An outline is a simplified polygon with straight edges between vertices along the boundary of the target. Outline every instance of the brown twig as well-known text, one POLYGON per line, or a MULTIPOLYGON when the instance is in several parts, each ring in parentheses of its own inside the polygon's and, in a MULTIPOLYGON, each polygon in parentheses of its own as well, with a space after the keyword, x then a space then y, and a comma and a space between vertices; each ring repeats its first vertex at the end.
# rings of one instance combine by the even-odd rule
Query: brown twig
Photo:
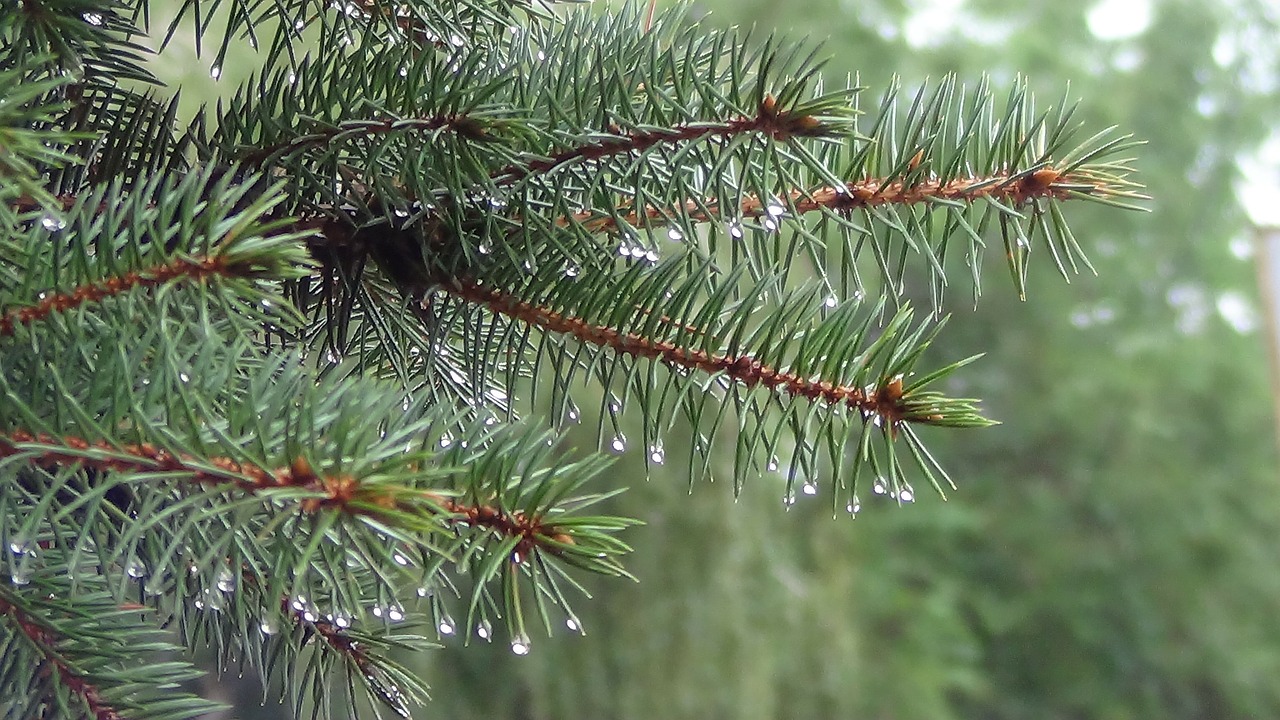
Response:
POLYGON ((355 136, 368 137, 399 132, 431 132, 446 128, 467 140, 480 141, 491 139, 482 122, 465 115, 455 114, 420 118, 389 118, 345 121, 323 130, 282 141, 256 149, 241 156, 242 161, 250 165, 258 165, 277 153, 290 153, 325 145, 345 136, 355 136))
POLYGON ((42 466, 75 465, 106 472, 116 472, 181 474, 199 485, 230 486, 251 494, 275 488, 300 488, 315 491, 318 495, 300 500, 298 505, 300 512, 311 513, 332 509, 354 515, 379 516, 383 510, 414 514, 447 515, 446 522, 471 524, 519 539, 518 549, 524 550, 525 556, 536 547, 554 550, 557 544, 573 544, 572 538, 553 526, 544 524, 541 516, 507 511, 483 504, 471 505, 437 493, 407 488, 370 486, 349 475, 323 475, 315 472, 307 460, 299 456, 286 467, 271 470, 223 457, 202 461, 189 456, 178 455, 150 444, 113 444, 106 441, 91 442, 75 436, 56 437, 17 430, 0 435, 0 459, 25 453, 33 464, 42 466))
POLYGON ((467 281, 441 284, 441 289, 467 301, 484 305, 494 312, 529 324, 546 331, 569 335, 586 344, 609 348, 618 353, 659 360, 669 365, 712 373, 721 373, 749 387, 757 385, 830 404, 842 404, 865 413, 879 415, 891 430, 906 416, 901 378, 896 378, 879 388, 861 388, 837 385, 827 381, 816 381, 763 365, 760 361, 748 355, 731 356, 710 354, 705 351, 686 349, 668 341, 654 340, 632 333, 622 333, 611 327, 593 325, 579 318, 564 315, 519 299, 498 290, 467 281))
POLYGON ((133 272, 80 286, 68 292, 56 292, 48 294, 32 305, 10 309, 0 316, 0 336, 11 335, 19 325, 30 324, 41 320, 56 312, 63 312, 87 303, 97 302, 109 297, 119 295, 139 287, 153 287, 180 277, 185 277, 195 280, 214 275, 233 276, 235 270, 220 258, 207 258, 203 260, 180 259, 146 270, 133 272))
POLYGON ((590 161, 616 155, 643 151, 659 143, 689 142, 710 137, 729 137, 750 133, 762 133, 779 140, 785 140, 792 137, 820 135, 831 130, 813 116, 779 109, 773 97, 767 95, 754 116, 743 116, 727 121, 692 123, 642 131, 624 132, 618 128, 612 128, 612 137, 561 150, 548 157, 532 159, 524 163, 513 163, 490 175, 497 184, 509 184, 534 173, 544 173, 576 161, 590 161))
MULTIPOLYGON (((938 201, 973 203, 987 197, 1017 206, 1038 198, 1066 198, 1073 192, 1089 192, 1100 195, 1108 195, 1108 187, 1090 178, 1061 174, 1047 167, 1031 173, 995 174, 988 176, 909 182, 872 178, 851 182, 839 188, 825 187, 810 191, 793 191, 788 194, 787 210, 802 214, 824 208, 847 214, 861 209, 892 205, 903 206, 938 201)), ((715 203, 692 200, 677 208, 648 207, 642 211, 630 210, 606 217, 595 217, 585 212, 560 220, 560 225, 579 224, 595 234, 615 230, 621 222, 634 226, 665 224, 671 216, 683 213, 695 222, 706 222, 731 216, 719 211, 715 203)), ((733 210, 732 217, 752 217, 764 214, 776 201, 748 195, 733 210)))

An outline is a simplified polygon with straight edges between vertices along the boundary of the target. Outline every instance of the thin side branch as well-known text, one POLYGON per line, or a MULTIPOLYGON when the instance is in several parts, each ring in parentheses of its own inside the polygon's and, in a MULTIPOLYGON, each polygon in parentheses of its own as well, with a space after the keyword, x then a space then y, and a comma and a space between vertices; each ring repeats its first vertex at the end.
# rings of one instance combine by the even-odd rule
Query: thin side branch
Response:
POLYGON ((19 633, 43 658, 41 663, 44 667, 36 670, 37 674, 51 671, 56 673, 63 684, 83 700, 85 706, 96 720, 123 720, 123 714, 101 698, 101 692, 97 685, 73 668, 69 662, 57 651, 56 646, 59 639, 53 630, 26 613, 22 608, 0 596, 0 615, 8 617, 19 633))
MULTIPOLYGON (((810 191, 791 191, 786 208, 800 214, 825 208, 847 214, 860 209, 891 205, 904 206, 933 202, 972 204, 987 197, 1016 207, 1041 198, 1063 200, 1077 193, 1102 197, 1120 194, 1113 186, 1090 175, 1059 172, 1051 167, 1044 167, 1032 172, 1000 173, 982 177, 956 178, 948 181, 936 180, 909 181, 873 178, 852 182, 840 187, 825 187, 810 191)), ((560 221, 561 225, 578 224, 595 233, 613 232, 621 221, 634 226, 661 225, 680 212, 670 208, 647 207, 643 210, 606 217, 594 217, 589 213, 579 213, 560 221)), ((714 203, 687 201, 682 210, 694 223, 765 215, 777 201, 746 195, 731 216, 720 211, 714 203)))
MULTIPOLYGON (((467 281, 444 285, 440 288, 466 301, 485 305, 494 312, 529 324, 546 331, 569 335, 586 344, 611 348, 614 352, 659 360, 670 366, 697 370, 710 374, 721 373, 748 387, 762 385, 770 389, 833 405, 843 404, 866 415, 878 415, 892 431, 898 423, 908 418, 901 378, 896 378, 879 388, 861 388, 836 385, 828 381, 816 381, 767 366, 748 355, 731 356, 710 354, 702 350, 689 350, 668 341, 655 341, 633 333, 621 333, 614 328, 594 325, 518 299, 503 292, 467 281)), ((929 415, 924 421, 936 419, 929 415)))
POLYGON ((313 632, 333 650, 342 656, 359 671, 378 698, 402 717, 409 717, 407 702, 402 691, 393 683, 386 680, 376 658, 340 625, 317 615, 300 603, 292 603, 287 597, 281 600, 282 609, 286 616, 303 629, 313 632))
POLYGON ((831 129, 814 116, 777 109, 775 98, 767 95, 755 115, 740 117, 729 121, 693 123, 626 133, 619 128, 612 128, 613 137, 563 150, 547 158, 534 159, 522 164, 511 164, 491 176, 499 185, 512 183, 532 174, 545 173, 577 161, 590 161, 616 155, 642 152, 659 143, 689 142, 711 137, 730 137, 751 133, 761 133, 778 140, 785 140, 798 136, 816 136, 828 133, 831 129))
POLYGON ((368 137, 401 132, 432 132, 443 129, 447 129, 468 140, 481 141, 492 139, 487 132, 485 123, 465 115, 455 114, 430 117, 401 119, 389 118, 366 120, 351 120, 339 123, 328 129, 283 141, 249 152, 242 156, 242 161, 250 165, 257 165, 280 153, 289 154, 326 145, 354 136, 368 137))
POLYGON ((550 524, 544 524, 541 516, 508 511, 482 504, 471 505, 436 493, 403 487, 370 486, 349 475, 323 475, 316 473, 305 458, 298 457, 287 467, 271 470, 225 458, 203 460, 177 455, 148 443, 116 445, 103 441, 91 442, 79 437, 56 437, 18 430, 0 435, 0 458, 24 454, 35 464, 43 466, 71 464, 108 472, 183 474, 195 483, 210 486, 232 486, 251 495, 278 488, 300 488, 316 492, 318 496, 301 499, 298 503, 300 512, 312 514, 329 508, 352 515, 379 516, 389 513, 437 516, 448 522, 483 527, 503 535, 519 539, 517 549, 526 557, 534 548, 543 548, 555 553, 558 546, 575 544, 571 536, 550 524))
POLYGON ((141 271, 134 271, 98 282, 82 285, 68 292, 57 292, 48 294, 35 304, 12 308, 0 316, 0 336, 10 336, 19 325, 33 324, 56 312, 64 312, 88 303, 99 302, 106 298, 123 294, 135 288, 153 287, 182 277, 194 281, 214 275, 231 276, 239 274, 235 266, 222 257, 199 259, 178 259, 170 263, 141 271))

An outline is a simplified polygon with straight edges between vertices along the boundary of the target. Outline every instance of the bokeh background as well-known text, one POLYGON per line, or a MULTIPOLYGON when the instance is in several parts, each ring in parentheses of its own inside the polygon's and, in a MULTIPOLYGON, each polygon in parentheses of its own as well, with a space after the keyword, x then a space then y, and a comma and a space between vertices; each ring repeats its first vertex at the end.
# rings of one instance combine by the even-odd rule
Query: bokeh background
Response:
MULTIPOLYGON (((531 655, 517 658, 504 646, 446 644, 418 659, 435 691, 421 718, 540 720, 579 717, 606 720, 956 719, 1207 719, 1280 718, 1280 509, 1267 311, 1259 296, 1254 237, 1280 210, 1280 31, 1280 3, 1252 0, 699 0, 687 9, 692 20, 712 26, 754 25, 825 43, 833 77, 856 72, 874 99, 895 74, 910 88, 946 72, 1005 81, 1027 74, 1043 100, 1059 99, 1068 84, 1089 127, 1119 126, 1148 141, 1136 165, 1152 199, 1145 214, 1077 206, 1073 228, 1100 273, 1063 282, 1048 262, 1034 263, 1027 303, 1017 301, 996 252, 978 310, 962 284, 950 294, 951 321, 936 348, 938 361, 987 352, 950 390, 983 398, 996 429, 933 435, 934 448, 961 486, 946 502, 924 491, 913 505, 868 501, 856 519, 831 517, 829 501, 816 499, 783 508, 781 478, 750 484, 739 499, 725 482, 688 487, 679 469, 644 480, 639 459, 624 457, 615 478, 634 486, 614 508, 648 523, 627 536, 637 549, 627 566, 641 580, 589 582, 594 598, 577 606, 587 633, 535 638, 531 655)), ((231 90, 238 68, 223 68, 217 83, 180 39, 167 68, 191 102, 231 90)), ((276 717, 250 684, 221 679, 216 693, 242 702, 238 717, 276 717)))

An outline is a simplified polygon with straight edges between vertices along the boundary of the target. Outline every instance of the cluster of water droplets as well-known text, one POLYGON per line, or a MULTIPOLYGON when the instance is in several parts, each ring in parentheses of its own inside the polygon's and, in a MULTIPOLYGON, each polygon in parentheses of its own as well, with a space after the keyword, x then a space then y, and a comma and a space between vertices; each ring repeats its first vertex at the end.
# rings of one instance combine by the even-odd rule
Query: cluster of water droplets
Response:
POLYGON ((399 622, 404 620, 406 616, 404 608, 397 603, 392 602, 384 605, 375 605, 371 606, 370 611, 374 617, 385 619, 392 622, 399 622))
POLYGON ((41 226, 46 230, 50 232, 56 232, 65 228, 66 224, 65 220, 60 216, 55 214, 46 214, 41 217, 41 226))
POLYGON ((779 203, 775 201, 769 204, 766 208, 766 212, 761 221, 762 226, 767 230, 771 232, 779 230, 781 218, 785 213, 785 208, 779 203))
POLYGON ((15 540, 10 542, 9 549, 13 556, 11 563, 10 581, 14 586, 24 586, 30 584, 37 554, 35 544, 28 540, 15 540))
POLYGON ((648 460, 652 463, 658 465, 664 464, 665 460, 665 450, 660 439, 649 445, 648 460))
POLYGON ((903 484, 896 488, 892 487, 882 478, 877 478, 872 487, 873 494, 882 496, 886 496, 891 499, 895 499, 901 503, 913 503, 915 498, 913 488, 908 484, 903 484))
POLYGON ((620 257, 635 260, 642 260, 652 265, 657 263, 660 257, 658 253, 655 249, 646 247, 640 243, 632 244, 625 241, 617 245, 617 252, 620 257))

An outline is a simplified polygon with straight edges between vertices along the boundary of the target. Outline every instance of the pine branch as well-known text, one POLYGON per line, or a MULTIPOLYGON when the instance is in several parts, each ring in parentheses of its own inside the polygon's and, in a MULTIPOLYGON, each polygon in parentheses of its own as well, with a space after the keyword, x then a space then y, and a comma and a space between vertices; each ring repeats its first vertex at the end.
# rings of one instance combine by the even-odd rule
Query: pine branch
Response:
POLYGON ((198 282, 209 276, 236 277, 245 269, 229 265, 224 258, 188 259, 184 258, 140 272, 134 271, 98 283, 82 285, 70 291, 47 295, 34 305, 9 309, 0 319, 0 336, 12 334, 16 325, 26 325, 41 321, 54 312, 65 312, 88 303, 95 303, 137 288, 151 288, 175 280, 198 282))
POLYGON ((20 653, 0 659, 0 690, 81 706, 81 717, 188 717, 203 704, 139 705, 189 667, 129 667, 113 628, 132 641, 157 622, 175 628, 184 646, 213 645, 221 665, 252 663, 294 709, 379 703, 404 716, 426 686, 388 655, 429 646, 418 625, 491 641, 500 622, 516 654, 530 652, 529 617, 582 630, 569 598, 581 572, 625 577, 619 533, 635 521, 589 511, 621 490, 583 491, 609 463, 608 453, 577 453, 556 442, 563 425, 593 414, 600 450, 626 451, 624 415, 638 420, 646 467, 667 463, 666 438, 689 436, 688 478, 709 475, 717 443, 730 442, 735 491, 753 474, 785 473, 788 504, 829 484, 833 511, 859 512, 861 491, 912 503, 916 475, 942 490, 953 485, 918 428, 987 426, 974 400, 948 397, 935 388, 970 359, 926 369, 921 364, 942 323, 914 320, 907 285, 927 281, 936 311, 959 262, 968 265, 976 294, 984 245, 999 238, 1018 294, 1025 292, 1030 254, 1044 247, 1062 275, 1088 264, 1063 210, 1080 200, 1124 207, 1141 197, 1128 177, 1128 138, 1105 131, 1080 140, 1070 104, 1040 110, 1020 79, 1000 101, 985 80, 969 91, 950 76, 901 102, 896 83, 876 102, 857 86, 826 87, 814 48, 695 26, 637 3, 615 13, 551 12, 540 0, 431 2, 185 1, 162 44, 189 23, 200 46, 212 25, 227 27, 213 56, 215 74, 230 51, 266 47, 264 67, 225 102, 179 129, 177 104, 117 82, 152 81, 138 37, 153 19, 146 1, 93 6, 32 0, 0 20, 0 143, 15 150, 0 161, 0 509, 0 539, 15 586, 0 590, 0 636, 20 653), (599 412, 583 413, 570 394, 586 380, 601 391, 599 412), (143 617, 133 593, 157 613, 143 617))
POLYGON ((101 589, 101 582, 84 581, 96 589, 78 588, 74 592, 64 577, 42 576, 14 589, 0 587, 0 635, 6 651, 0 661, 0 684, 8 717, 42 717, 53 711, 59 717, 101 720, 183 720, 222 710, 223 706, 177 691, 177 684, 199 676, 199 672, 186 662, 157 661, 156 656, 178 649, 160 640, 144 606, 119 603, 101 589))
POLYGON ((748 355, 726 356, 678 346, 671 341, 651 340, 636 333, 621 334, 612 327, 589 324, 578 318, 564 316, 545 307, 536 307, 493 289, 463 281, 451 291, 460 299, 483 304, 495 312, 532 325, 546 331, 569 335, 584 343, 611 350, 615 353, 661 361, 669 367, 723 375, 749 387, 761 385, 772 390, 834 405, 843 404, 868 416, 875 414, 896 435, 898 423, 909 421, 943 424, 945 418, 939 413, 908 415, 908 407, 904 402, 902 377, 893 377, 885 386, 873 389, 835 385, 828 381, 815 381, 765 365, 748 355))
POLYGON ((610 135, 597 141, 560 151, 547 158, 533 158, 505 167, 492 175, 497 186, 514 183, 532 174, 545 174, 575 162, 599 160, 614 155, 643 153, 656 145, 715 139, 727 140, 741 135, 760 134, 779 141, 785 141, 793 137, 820 137, 839 133, 839 126, 825 123, 816 116, 778 109, 776 100, 769 94, 761 103, 758 112, 753 116, 745 116, 727 121, 680 125, 643 131, 624 132, 615 126, 610 135))
MULTIPOLYGON (((101 692, 94 681, 79 673, 56 649, 59 639, 50 628, 44 627, 39 620, 31 616, 20 607, 10 602, 5 596, 6 592, 0 589, 0 616, 5 616, 11 628, 16 627, 18 633, 42 659, 35 672, 36 676, 51 672, 57 675, 61 684, 71 693, 78 696, 88 715, 100 720, 120 720, 124 717, 120 711, 103 700, 101 692)), ((53 702, 53 698, 44 698, 45 701, 53 702)))
POLYGON ((1068 176, 1051 167, 1040 167, 1013 174, 1005 173, 981 177, 958 178, 947 181, 920 179, 910 183, 890 178, 875 178, 851 182, 835 188, 824 187, 808 191, 793 191, 784 201, 748 196, 727 213, 713 200, 688 201, 678 210, 650 207, 642 213, 624 210, 621 216, 599 217, 594 213, 582 212, 566 220, 563 224, 578 223, 595 233, 615 232, 621 227, 661 227, 669 217, 684 216, 697 223, 720 222, 732 219, 752 218, 761 224, 770 223, 777 227, 774 218, 785 213, 799 215, 824 209, 847 215, 860 210, 882 206, 974 204, 987 199, 1014 208, 1033 204, 1039 200, 1063 200, 1079 197, 1109 199, 1142 198, 1123 187, 1097 177, 1096 173, 1082 172, 1075 176, 1068 176))

